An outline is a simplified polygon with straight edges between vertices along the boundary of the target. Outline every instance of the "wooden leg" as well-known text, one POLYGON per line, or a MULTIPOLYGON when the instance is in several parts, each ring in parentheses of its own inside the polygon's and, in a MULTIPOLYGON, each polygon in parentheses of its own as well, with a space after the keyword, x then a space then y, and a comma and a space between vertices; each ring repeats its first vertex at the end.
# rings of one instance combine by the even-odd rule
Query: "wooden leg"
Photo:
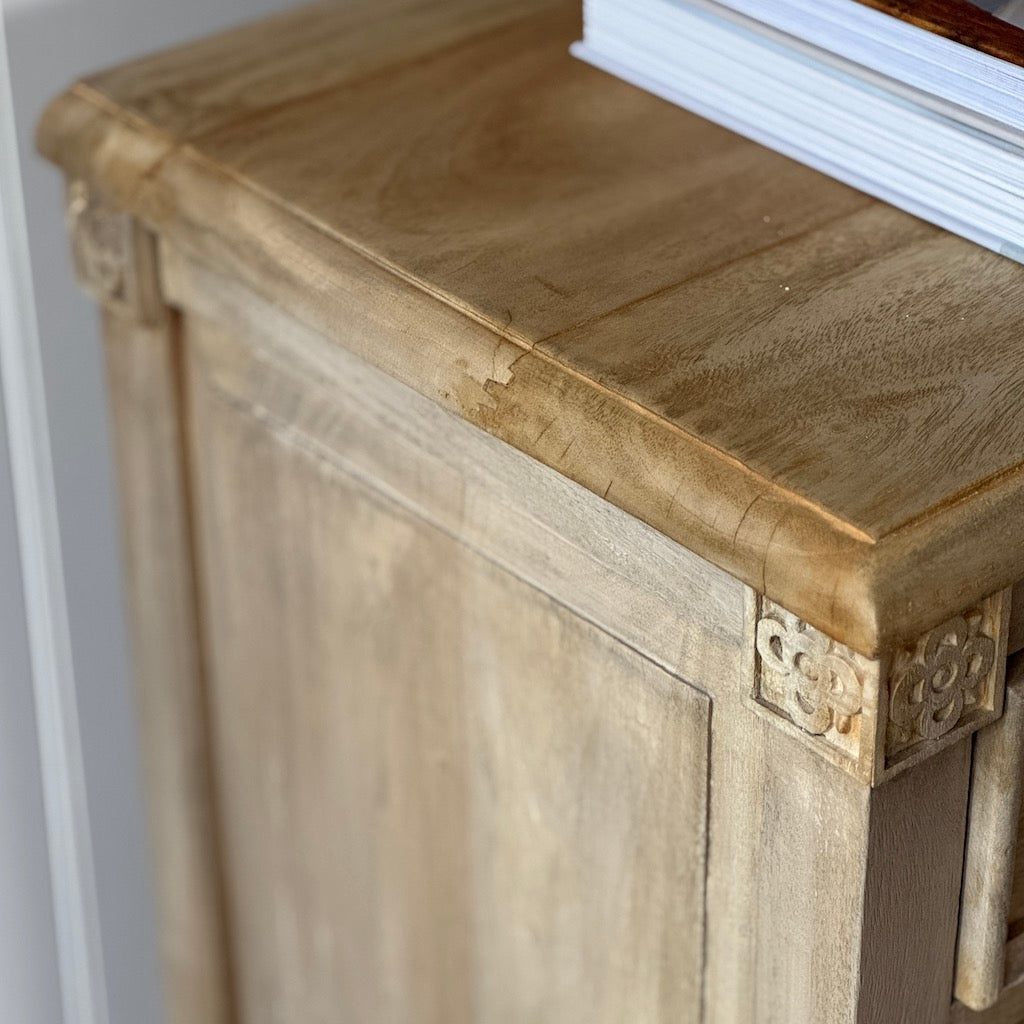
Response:
POLYGON ((136 221, 99 203, 80 184, 70 189, 69 220, 76 266, 81 283, 102 304, 119 471, 129 610, 148 795, 151 840, 161 924, 161 949, 167 1005, 167 1024, 235 1024, 219 864, 218 829, 212 792, 205 703, 182 426, 177 317, 160 301, 153 239, 136 221))
POLYGON ((780 1021, 802 1024, 912 1024, 947 1020, 951 1004, 971 765, 971 733, 999 718, 1002 708, 1009 598, 1001 593, 900 649, 873 660, 849 650, 763 598, 750 594, 747 671, 734 705, 723 699, 716 704, 712 760, 706 1020, 715 1024, 780 1021), (939 673, 938 668, 958 664, 957 673, 939 673))

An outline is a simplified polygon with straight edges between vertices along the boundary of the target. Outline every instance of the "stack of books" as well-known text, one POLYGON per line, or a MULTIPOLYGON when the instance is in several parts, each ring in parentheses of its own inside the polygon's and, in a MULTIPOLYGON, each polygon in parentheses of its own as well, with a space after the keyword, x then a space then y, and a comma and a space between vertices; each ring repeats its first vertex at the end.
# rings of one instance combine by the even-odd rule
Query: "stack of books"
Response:
POLYGON ((584 0, 584 39, 573 48, 577 57, 878 197, 1024 263, 1024 1, 972 3, 967 0, 584 0))

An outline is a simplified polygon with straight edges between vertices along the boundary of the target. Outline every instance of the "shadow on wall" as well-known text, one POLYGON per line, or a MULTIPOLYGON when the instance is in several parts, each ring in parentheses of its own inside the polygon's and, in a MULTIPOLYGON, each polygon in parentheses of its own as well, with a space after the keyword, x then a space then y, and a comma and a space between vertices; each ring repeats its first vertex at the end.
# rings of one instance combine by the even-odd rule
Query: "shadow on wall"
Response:
POLYGON ((294 5, 285 0, 0 0, 0 11, 5 20, 36 295, 61 534, 109 1002, 112 1024, 136 1024, 160 1019, 154 910, 144 828, 138 753, 123 620, 112 461, 98 316, 73 283, 63 223, 63 187, 57 173, 34 152, 34 129, 46 103, 72 81, 92 71, 294 5))

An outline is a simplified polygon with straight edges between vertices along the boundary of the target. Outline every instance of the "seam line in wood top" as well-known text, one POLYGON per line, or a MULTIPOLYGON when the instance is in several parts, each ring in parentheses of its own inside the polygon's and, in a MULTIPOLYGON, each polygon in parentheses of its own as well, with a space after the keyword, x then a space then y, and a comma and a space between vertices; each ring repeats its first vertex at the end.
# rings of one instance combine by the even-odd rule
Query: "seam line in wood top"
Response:
MULTIPOLYGON (((840 532, 866 544, 875 544, 877 539, 816 503, 753 469, 734 456, 629 398, 536 347, 536 343, 510 328, 509 323, 502 324, 482 314, 449 292, 436 287, 313 216, 306 211, 226 165, 207 156, 188 141, 176 143, 151 166, 141 173, 130 195, 135 196, 144 182, 152 177, 174 156, 179 155, 199 170, 227 177, 239 187, 286 211, 311 229, 345 247, 419 290, 521 348, 524 355, 534 354, 581 381, 588 387, 637 412, 649 420, 727 463, 747 477, 761 482, 765 488, 821 517, 840 532)), ((136 130, 150 131, 151 123, 120 107, 102 93, 82 82, 71 89, 83 99, 136 130)), ((496 386, 507 387, 500 382, 495 382, 496 386)))
POLYGON ((856 217, 876 204, 876 200, 866 196, 863 205, 828 218, 791 235, 777 239, 762 247, 751 250, 698 270, 678 280, 595 315, 559 329, 537 340, 533 346, 546 344, 598 323, 610 317, 618 315, 644 303, 753 258, 760 257, 778 248, 799 240, 846 219, 856 217))
POLYGON ((477 311, 453 294, 432 286, 391 261, 310 215, 301 208, 239 173, 235 169, 210 158, 195 147, 189 138, 181 139, 163 131, 133 111, 124 108, 86 82, 76 82, 68 92, 129 128, 166 143, 168 148, 149 167, 139 170, 136 182, 128 195, 129 201, 136 197, 144 184, 153 178, 168 161, 178 155, 200 168, 204 166, 290 214, 303 223, 425 293, 527 351, 535 344, 524 336, 509 329, 509 323, 503 324, 477 311))
MULTIPOLYGON (((86 82, 78 82, 68 91, 103 114, 140 133, 166 143, 168 148, 146 168, 140 169, 129 195, 130 200, 176 156, 193 165, 198 173, 225 177, 265 202, 287 212, 304 225, 363 258, 523 350, 523 355, 534 354, 584 383, 589 388, 639 413, 665 430, 710 453, 789 502, 812 512, 838 531, 862 543, 872 546, 909 530, 974 495, 981 495, 998 483, 1024 470, 1024 460, 1016 463, 926 509, 883 534, 874 536, 809 498, 749 466, 740 459, 601 382, 581 372, 537 346, 566 331, 535 341, 512 329, 509 321, 502 323, 476 309, 452 293, 435 286, 321 220, 234 169, 204 154, 188 140, 178 140, 133 111, 126 109, 86 82)), ((860 213, 874 201, 869 199, 864 206, 806 230, 803 235, 860 213)), ((721 268, 717 266, 680 280, 653 294, 668 291, 721 268)), ((597 322, 651 296, 644 296, 582 323, 597 322)), ((746 259, 793 240, 783 239, 741 257, 746 259)), ((509 386, 495 381, 500 388, 509 386)))
POLYGON ((232 168, 213 160, 189 143, 182 145, 182 155, 198 165, 206 164, 217 172, 228 177, 240 187, 246 189, 290 214, 306 225, 403 281, 488 329, 498 336, 515 344, 526 352, 533 350, 535 342, 520 333, 510 329, 510 322, 502 323, 478 311, 454 294, 433 285, 373 250, 310 215, 307 211, 247 178, 232 168))
MULTIPOLYGON (((307 212, 235 171, 211 159, 187 142, 180 147, 181 156, 200 166, 206 165, 279 208, 284 209, 312 229, 340 244, 424 293, 521 348, 524 356, 532 354, 583 382, 586 386, 633 410, 668 431, 709 452, 750 478, 758 480, 769 490, 817 514, 844 534, 867 544, 875 544, 877 539, 818 504, 743 463, 739 458, 719 448, 617 391, 585 374, 537 347, 537 343, 482 314, 449 292, 435 287, 372 250, 311 216, 307 212)), ((500 381, 493 381, 496 386, 508 387, 500 381)))

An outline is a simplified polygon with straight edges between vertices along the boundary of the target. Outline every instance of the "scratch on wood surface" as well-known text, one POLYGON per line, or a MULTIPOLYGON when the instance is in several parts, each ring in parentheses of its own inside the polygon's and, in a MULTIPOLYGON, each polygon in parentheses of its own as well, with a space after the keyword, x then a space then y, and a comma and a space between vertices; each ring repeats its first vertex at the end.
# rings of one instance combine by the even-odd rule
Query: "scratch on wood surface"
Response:
MULTIPOLYGON (((675 489, 671 498, 666 512, 666 516, 670 517, 675 506, 680 491, 683 487, 684 481, 680 480, 675 489)), ((609 483, 609 490, 611 485, 609 483)))
POLYGON ((539 443, 548 430, 557 422, 557 417, 550 420, 544 427, 537 436, 534 443, 539 443))
POLYGON ((539 275, 534 275, 534 279, 545 288, 557 295, 564 298, 569 298, 573 295, 571 292, 561 288, 539 275))

